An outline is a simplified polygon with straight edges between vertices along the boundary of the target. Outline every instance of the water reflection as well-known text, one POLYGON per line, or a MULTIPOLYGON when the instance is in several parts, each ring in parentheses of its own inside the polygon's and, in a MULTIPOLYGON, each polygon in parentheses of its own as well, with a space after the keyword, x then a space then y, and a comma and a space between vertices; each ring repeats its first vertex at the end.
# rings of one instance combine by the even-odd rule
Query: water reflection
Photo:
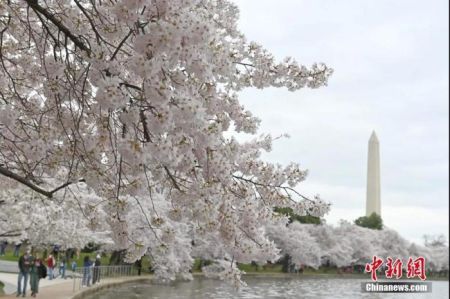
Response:
POLYGON ((289 277, 270 277, 248 276, 243 279, 247 282, 248 287, 240 291, 236 291, 229 285, 220 281, 198 277, 194 281, 186 282, 177 282, 170 285, 164 285, 144 283, 130 283, 116 288, 103 291, 87 298, 92 299, 108 299, 112 298, 133 299, 179 299, 183 298, 196 299, 208 299, 212 298, 223 299, 233 298, 252 299, 260 298, 265 299, 291 298, 320 299, 340 298, 344 299, 359 298, 376 299, 381 298, 388 298, 399 299, 397 298, 437 299, 448 298, 449 285, 448 281, 433 281, 433 293, 413 294, 379 294, 361 293, 361 283, 368 280, 350 279, 335 279, 313 278, 289 277))

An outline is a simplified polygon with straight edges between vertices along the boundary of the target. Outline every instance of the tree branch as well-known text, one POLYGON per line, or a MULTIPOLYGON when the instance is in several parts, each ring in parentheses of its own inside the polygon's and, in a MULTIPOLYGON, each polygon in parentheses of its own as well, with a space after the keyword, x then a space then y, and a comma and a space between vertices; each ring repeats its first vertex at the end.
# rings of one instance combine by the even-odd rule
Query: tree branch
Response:
POLYGON ((67 27, 54 17, 54 15, 52 14, 43 7, 38 4, 38 1, 34 0, 24 0, 33 10, 36 14, 40 13, 42 15, 51 22, 70 39, 77 47, 86 52, 90 55, 91 51, 81 40, 81 39, 74 35, 67 27))
POLYGON ((122 46, 131 35, 134 32, 132 31, 134 30, 130 29, 129 33, 124 37, 115 50, 112 56, 111 57, 110 61, 114 60, 114 59, 121 48, 122 46))
POLYGON ((82 182, 86 182, 85 179, 82 178, 76 181, 69 181, 60 186, 56 188, 49 192, 52 194, 53 194, 62 189, 70 185, 82 182))
POLYGON ((17 231, 7 231, 9 232, 0 233, 0 237, 17 237, 21 235, 21 233, 17 231))
POLYGON ((67 182, 56 188, 50 191, 45 190, 34 184, 25 178, 19 175, 14 173, 7 169, 1 166, 0 167, 0 174, 10 178, 28 187, 36 192, 41 194, 49 198, 52 198, 54 193, 72 184, 74 184, 80 182, 85 182, 85 180, 84 179, 80 179, 76 181, 71 181, 67 182))
POLYGON ((245 182, 250 183, 256 186, 259 186, 269 188, 278 188, 284 190, 288 195, 290 194, 286 191, 290 191, 296 194, 305 200, 309 201, 314 202, 314 201, 303 195, 299 193, 299 192, 292 188, 287 186, 275 185, 265 184, 254 181, 250 179, 245 178, 242 176, 240 176, 232 175, 233 178, 244 181, 245 182))
POLYGON ((174 187, 179 191, 181 191, 181 189, 173 176, 170 172, 168 168, 165 166, 163 166, 167 174, 172 182, 174 187))

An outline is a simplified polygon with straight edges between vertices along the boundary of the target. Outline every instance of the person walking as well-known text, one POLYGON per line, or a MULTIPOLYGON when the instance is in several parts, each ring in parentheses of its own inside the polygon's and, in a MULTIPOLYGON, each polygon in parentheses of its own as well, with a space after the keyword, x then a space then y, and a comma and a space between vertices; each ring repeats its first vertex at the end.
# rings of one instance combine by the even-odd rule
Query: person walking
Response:
POLYGON ((82 286, 90 286, 91 275, 91 271, 92 263, 89 257, 89 256, 86 255, 84 258, 83 267, 83 273, 82 286))
POLYGON ((48 274, 49 280, 52 280, 54 278, 54 274, 53 272, 55 265, 55 260, 52 254, 50 254, 47 259, 46 261, 48 269, 48 274))
POLYGON ((45 278, 46 274, 46 268, 42 263, 40 259, 36 259, 32 264, 30 268, 30 288, 32 293, 31 294, 32 297, 36 297, 36 295, 38 292, 39 286, 39 282, 41 278, 45 278))
POLYGON ((33 262, 33 258, 31 254, 31 250, 28 249, 24 255, 20 256, 18 263, 19 269, 18 281, 17 290, 17 296, 18 298, 21 294, 24 298, 26 295, 26 291, 28 279, 29 274, 31 265, 33 262))
POLYGON ((94 263, 93 274, 93 281, 92 283, 93 285, 100 282, 100 272, 101 260, 100 261, 101 257, 100 254, 97 254, 96 259, 94 263))

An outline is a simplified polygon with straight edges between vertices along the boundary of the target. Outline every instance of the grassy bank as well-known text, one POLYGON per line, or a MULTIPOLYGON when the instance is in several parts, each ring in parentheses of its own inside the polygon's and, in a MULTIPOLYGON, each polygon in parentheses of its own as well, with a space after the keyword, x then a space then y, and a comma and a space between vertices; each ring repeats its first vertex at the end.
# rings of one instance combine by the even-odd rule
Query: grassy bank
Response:
MULTIPOLYGON (((96 257, 96 253, 80 253, 79 257, 74 256, 74 259, 79 267, 83 266, 83 261, 85 256, 89 256, 92 262, 96 257)), ((14 256, 12 250, 5 252, 5 255, 0 257, 0 260, 11 261, 18 262, 19 257, 14 256)), ((108 265, 109 263, 109 255, 105 255, 101 257, 101 261, 102 265, 108 265)), ((44 260, 48 257, 47 256, 43 256, 45 252, 41 251, 38 251, 33 254, 37 257, 44 260)), ((72 262, 72 260, 70 260, 68 266, 67 264, 68 268, 72 262)), ((23 252, 19 253, 23 255, 23 252)))
MULTIPOLYGON (((317 269, 306 267, 301 274, 283 272, 283 268, 281 264, 268 264, 264 265, 248 264, 238 264, 238 268, 248 274, 254 275, 257 274, 277 274, 289 276, 316 277, 341 278, 355 278, 368 279, 370 278, 368 273, 353 272, 349 273, 344 273, 336 268, 334 267, 321 267, 317 269)), ((97 253, 94 252, 90 253, 80 253, 79 257, 74 256, 74 260, 76 261, 78 267, 82 267, 84 258, 85 256, 89 256, 92 261, 95 260, 97 253)), ((13 248, 8 248, 5 255, 0 257, 0 260, 13 261, 18 261, 18 257, 13 256, 13 248)), ((207 265, 208 261, 202 261, 199 259, 195 259, 193 267, 193 273, 201 273, 201 269, 202 265, 207 265)), ((147 257, 143 257, 142 262, 142 273, 149 273, 151 263, 147 257)), ((448 280, 448 276, 446 277, 435 275, 431 275, 427 274, 427 280, 448 280)), ((109 265, 110 258, 110 254, 103 254, 101 257, 101 265, 109 265)), ((44 252, 37 252, 37 256, 41 259, 44 252)), ((67 268, 70 269, 72 260, 68 261, 67 268)), ((380 271, 380 278, 384 277, 380 271)), ((405 274, 405 279, 407 279, 405 274)))
MULTIPOLYGON (((66 269, 71 269, 71 265, 74 260, 78 267, 82 267, 84 263, 85 256, 89 256, 90 260, 94 261, 98 252, 93 252, 87 253, 81 252, 78 257, 75 253, 74 259, 69 259, 66 265, 66 269)), ((3 256, 0 256, 0 260, 7 261, 18 262, 19 257, 13 255, 14 252, 13 247, 8 247, 3 256)), ((142 273, 150 273, 150 262, 148 258, 144 256, 142 259, 142 273)), ((48 256, 50 249, 46 250, 48 251, 38 250, 33 255, 45 261, 48 256)), ((102 254, 100 260, 102 266, 106 266, 110 265, 111 254, 102 254)), ((63 252, 58 256, 66 256, 63 252)), ((23 255, 23 250, 21 250, 19 255, 23 255)), ((56 267, 58 269, 58 259, 56 267)))

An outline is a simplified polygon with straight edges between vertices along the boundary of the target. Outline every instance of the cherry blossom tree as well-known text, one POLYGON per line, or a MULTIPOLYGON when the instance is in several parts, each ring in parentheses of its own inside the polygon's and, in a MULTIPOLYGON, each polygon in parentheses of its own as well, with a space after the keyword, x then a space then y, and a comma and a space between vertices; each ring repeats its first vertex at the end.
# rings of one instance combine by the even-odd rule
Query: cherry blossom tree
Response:
POLYGON ((438 272, 443 271, 449 271, 449 250, 448 246, 442 246, 438 247, 434 247, 430 248, 430 268, 434 271, 438 272))
MULTIPOLYGON (((78 209, 87 222, 108 224, 117 249, 127 249, 129 262, 148 254, 153 258, 158 277, 169 280, 180 274, 188 278, 195 246, 202 246, 206 250, 196 252, 214 256, 222 277, 230 277, 240 281, 235 262, 275 260, 280 251, 267 236, 265 226, 273 222, 273 207, 291 207, 297 214, 322 216, 330 207, 320 199, 308 199, 295 189, 307 174, 295 162, 285 167, 261 161, 260 153, 271 149, 273 137, 264 134, 248 142, 238 142, 235 138, 223 136, 226 131, 256 134, 260 121, 239 103, 238 92, 245 88, 285 87, 292 92, 305 87, 317 88, 325 85, 333 70, 321 63, 306 67, 289 57, 279 62, 259 44, 247 41, 236 25, 239 14, 236 5, 227 0, 137 0, 107 1, 85 0, 6 0, 0 2, 0 166, 1 184, 17 189, 24 186, 43 197, 44 204, 76 201, 72 189, 83 184, 102 201, 83 200, 78 209), (221 248, 212 254, 211 247, 221 248)), ((59 222, 71 215, 67 211, 58 213, 55 207, 54 216, 59 222)), ((39 205, 30 199, 31 209, 39 205)))
MULTIPOLYGON (((97 200, 102 200, 91 193, 87 197, 82 193, 75 196, 67 195, 63 201, 46 201, 45 197, 22 186, 11 189, 1 190, 0 197, 3 203, 0 215, 0 229, 2 237, 12 243, 16 242, 21 243, 25 241, 30 245, 36 248, 43 248, 51 244, 57 244, 61 245, 61 249, 72 248, 83 248, 90 242, 94 242, 98 244, 111 245, 112 241, 109 227, 96 223, 94 218, 83 217, 82 213, 88 213, 88 211, 81 211, 80 206, 89 207, 97 200), (88 198, 89 202, 85 200, 88 198)), ((80 192, 83 186, 76 186, 75 188, 80 192)))
POLYGON ((431 259, 431 269, 437 272, 444 271, 448 272, 449 268, 449 249, 447 245, 446 246, 447 241, 444 235, 425 235, 424 238, 425 247, 429 250, 429 254, 431 259))
POLYGON ((347 244, 346 248, 350 251, 349 263, 344 266, 349 266, 353 263, 361 265, 367 262, 375 255, 382 255, 382 247, 383 243, 378 239, 379 232, 372 229, 368 229, 357 225, 352 224, 346 221, 341 221, 338 227, 334 228, 333 236, 337 239, 337 245, 341 242, 347 244))
POLYGON ((423 237, 425 246, 430 248, 437 247, 445 247, 447 242, 447 241, 444 234, 437 235, 431 235, 425 234, 423 237))
POLYGON ((323 250, 321 246, 309 231, 317 227, 316 225, 310 224, 302 224, 295 222, 287 226, 282 224, 275 225, 271 225, 266 228, 269 238, 275 242, 278 248, 280 248, 282 254, 290 255, 292 263, 299 265, 304 265, 318 269, 317 268, 322 265, 323 250))
POLYGON ((437 246, 428 247, 409 242, 392 229, 375 230, 358 226, 347 221, 341 221, 338 226, 334 226, 326 224, 303 224, 296 222, 289 224, 281 221, 277 224, 268 226, 266 230, 270 239, 274 241, 284 254, 291 256, 292 262, 315 268, 328 264, 338 267, 351 266, 355 264, 363 265, 371 260, 373 256, 378 256, 385 260, 389 257, 396 259, 400 259, 406 263, 409 257, 416 258, 420 256, 425 258, 427 268, 435 271, 448 270, 448 247, 441 243, 437 246))

